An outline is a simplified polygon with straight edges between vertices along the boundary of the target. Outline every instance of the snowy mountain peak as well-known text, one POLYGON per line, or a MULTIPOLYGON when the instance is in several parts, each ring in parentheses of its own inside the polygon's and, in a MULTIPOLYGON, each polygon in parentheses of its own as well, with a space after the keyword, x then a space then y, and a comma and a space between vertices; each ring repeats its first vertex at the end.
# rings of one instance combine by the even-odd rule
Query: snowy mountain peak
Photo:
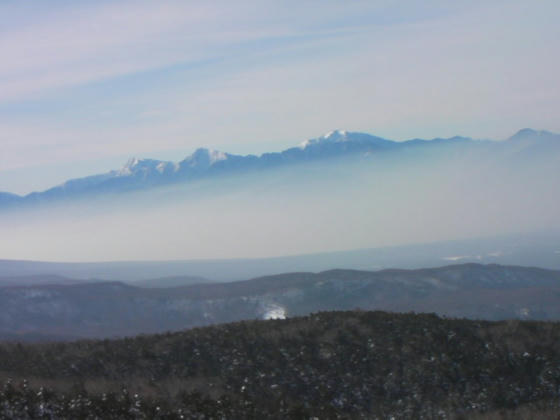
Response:
POLYGON ((339 129, 331 131, 323 136, 323 139, 331 141, 343 141, 347 140, 347 131, 343 130, 337 130, 339 129))
POLYGON ((134 157, 130 159, 129 159, 125 165, 118 171, 118 175, 123 176, 131 175, 133 173, 133 169, 139 164, 140 160, 134 157))
POLYGON ((140 174, 145 177, 147 173, 159 172, 157 173, 161 174, 168 172, 175 172, 177 169, 177 164, 167 161, 163 161, 151 159, 145 159, 131 158, 120 170, 116 171, 115 175, 120 177, 125 176, 132 176, 140 174))
POLYGON ((177 164, 178 163, 161 161, 157 164, 155 168, 158 172, 162 174, 167 171, 175 172, 179 169, 179 165, 177 164))
POLYGON ((198 148, 193 154, 185 159, 189 166, 193 167, 196 166, 211 166, 217 162, 227 159, 227 154, 223 152, 211 149, 202 148, 198 148))
POLYGON ((321 143, 332 143, 348 141, 349 139, 349 133, 344 130, 338 130, 338 129, 329 132, 321 137, 307 140, 300 144, 300 148, 304 149, 309 146, 321 143))

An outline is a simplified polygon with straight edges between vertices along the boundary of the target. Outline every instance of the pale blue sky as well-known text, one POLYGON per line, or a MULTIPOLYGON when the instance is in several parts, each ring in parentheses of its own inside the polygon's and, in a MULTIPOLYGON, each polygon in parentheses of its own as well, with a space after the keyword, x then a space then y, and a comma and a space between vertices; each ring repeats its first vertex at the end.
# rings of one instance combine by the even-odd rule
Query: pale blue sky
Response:
POLYGON ((180 160, 198 147, 211 147, 235 153, 256 153, 279 150, 336 128, 367 132, 399 140, 414 137, 432 138, 459 134, 479 138, 505 138, 524 126, 560 132, 560 58, 560 2, 554 1, 292 1, 211 1, 48 1, 0 1, 0 191, 23 193, 48 187, 68 178, 101 172, 120 166, 131 156, 180 160))

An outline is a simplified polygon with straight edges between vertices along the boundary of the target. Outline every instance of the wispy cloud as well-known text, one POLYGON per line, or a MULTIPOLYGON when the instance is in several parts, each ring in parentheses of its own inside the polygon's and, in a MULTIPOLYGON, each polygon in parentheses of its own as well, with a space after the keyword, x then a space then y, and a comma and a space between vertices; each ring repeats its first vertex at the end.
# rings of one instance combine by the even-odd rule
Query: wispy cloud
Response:
MULTIPOLYGON (((0 100, 18 99, 38 91, 94 81, 171 64, 181 61, 198 59, 207 50, 211 50, 221 40, 211 36, 213 30, 224 18, 216 7, 188 4, 181 2, 122 2, 118 3, 80 3, 78 7, 64 8, 59 13, 47 15, 46 19, 32 17, 23 27, 4 34, 0 39, 3 57, 0 81, 3 79, 0 100)), ((251 34, 229 34, 230 42, 250 38, 251 34)))
MULTIPOLYGON (((298 37, 353 27, 355 17, 361 12, 379 9, 379 5, 372 7, 361 1, 343 8, 334 2, 325 2, 319 7, 308 4, 296 9, 294 4, 282 6, 273 2, 223 2, 199 3, 167 0, 159 2, 139 1, 69 3, 49 12, 28 10, 28 15, 18 17, 21 21, 20 25, 0 33, 0 46, 4 63, 0 70, 0 101, 17 100, 41 91, 90 82, 190 61, 227 54, 230 49, 242 47, 246 44, 278 40, 294 40, 298 37), (348 21, 337 17, 341 10, 348 21)), ((15 12, 13 5, 5 5, 0 12, 6 17, 15 12)))

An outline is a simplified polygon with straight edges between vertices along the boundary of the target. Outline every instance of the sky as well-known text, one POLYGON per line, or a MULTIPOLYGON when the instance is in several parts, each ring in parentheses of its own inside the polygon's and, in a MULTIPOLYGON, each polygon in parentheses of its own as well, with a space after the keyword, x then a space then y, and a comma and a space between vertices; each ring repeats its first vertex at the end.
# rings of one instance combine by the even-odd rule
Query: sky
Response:
POLYGON ((560 4, 557 0, 521 1, 512 0, 482 1, 305 1, 130 1, 0 0, 0 190, 21 194, 41 190, 70 178, 117 169, 133 156, 180 160, 200 146, 241 154, 281 150, 337 128, 370 133, 392 139, 447 137, 459 134, 476 138, 504 139, 524 127, 560 132, 560 55, 560 4))

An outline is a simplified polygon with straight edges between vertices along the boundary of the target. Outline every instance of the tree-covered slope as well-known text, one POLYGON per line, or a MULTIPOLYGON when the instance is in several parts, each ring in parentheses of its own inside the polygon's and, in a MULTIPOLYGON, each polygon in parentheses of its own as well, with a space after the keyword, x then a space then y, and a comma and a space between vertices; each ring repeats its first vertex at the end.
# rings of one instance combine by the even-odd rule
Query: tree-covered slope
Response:
POLYGON ((560 320, 560 271, 525 267, 471 264, 462 264, 429 269, 365 271, 351 270, 332 270, 319 273, 291 273, 262 277, 240 282, 200 284, 174 288, 148 289, 112 282, 70 285, 14 287, 0 288, 0 337, 18 334, 32 338, 37 336, 99 338, 161 332, 243 320, 300 316, 319 311, 356 309, 373 310, 432 312, 448 316, 495 320, 516 318, 523 319, 560 320))
POLYGON ((232 418, 454 418, 519 409, 542 414, 558 408, 560 392, 560 323, 520 321, 486 322, 440 318, 434 315, 398 314, 379 312, 326 312, 285 320, 241 322, 174 333, 113 340, 25 345, 11 343, 0 345, 0 371, 5 380, 12 378, 0 394, 0 415, 25 418, 51 415, 57 418, 232 418))

